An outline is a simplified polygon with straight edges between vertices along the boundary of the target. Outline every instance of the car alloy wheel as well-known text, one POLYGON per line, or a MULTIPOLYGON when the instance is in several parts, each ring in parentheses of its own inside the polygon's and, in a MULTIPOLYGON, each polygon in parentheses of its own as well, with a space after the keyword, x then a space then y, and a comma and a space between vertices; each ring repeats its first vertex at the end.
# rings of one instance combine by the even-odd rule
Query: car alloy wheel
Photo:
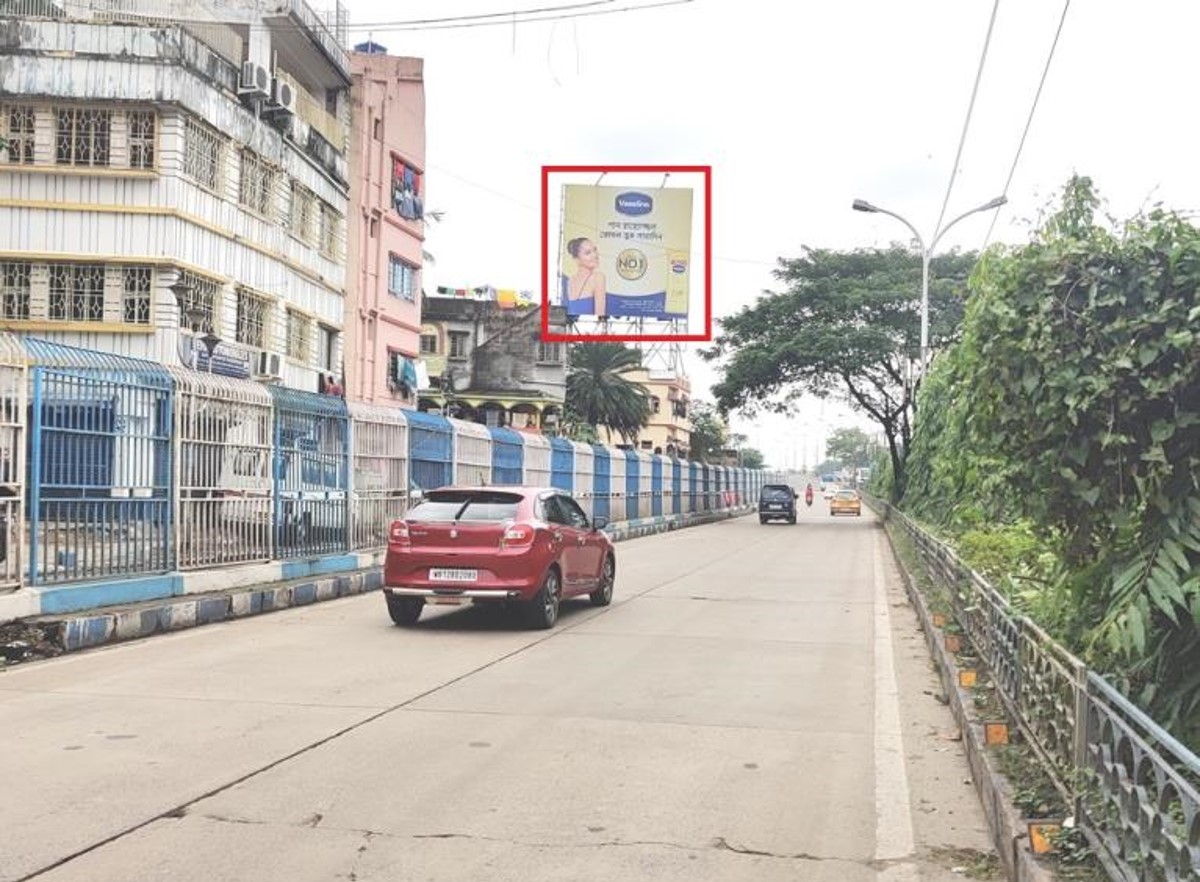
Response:
POLYGON ((561 591, 558 571, 553 567, 547 572, 541 587, 529 607, 533 626, 540 629, 551 629, 557 621, 561 596, 561 591))
POLYGON ((606 606, 610 604, 612 599, 615 577, 615 564, 611 556, 606 556, 602 571, 599 587, 589 595, 592 604, 596 606, 606 606))

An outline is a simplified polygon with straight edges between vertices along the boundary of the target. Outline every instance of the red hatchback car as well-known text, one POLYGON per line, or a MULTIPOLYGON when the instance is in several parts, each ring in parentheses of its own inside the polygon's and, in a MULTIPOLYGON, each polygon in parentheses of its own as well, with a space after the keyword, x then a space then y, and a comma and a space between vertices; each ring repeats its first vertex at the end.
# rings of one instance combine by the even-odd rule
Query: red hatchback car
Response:
POLYGON ((541 487, 452 487, 430 491, 404 518, 391 523, 386 557, 383 590, 391 618, 397 625, 414 625, 426 604, 459 605, 469 602, 504 602, 521 604, 534 628, 551 628, 557 620, 561 600, 587 594, 595 606, 611 603, 615 574, 615 555, 612 540, 602 531, 607 522, 602 517, 591 521, 568 492, 541 487))

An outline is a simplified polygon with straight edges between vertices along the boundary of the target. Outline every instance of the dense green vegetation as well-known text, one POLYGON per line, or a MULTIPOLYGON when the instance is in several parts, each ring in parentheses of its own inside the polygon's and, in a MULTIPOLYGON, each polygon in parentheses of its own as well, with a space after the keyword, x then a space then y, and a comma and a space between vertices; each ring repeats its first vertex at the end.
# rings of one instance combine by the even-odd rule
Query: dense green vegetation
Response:
MULTIPOLYGON (((913 439, 906 457, 902 508, 951 537, 966 559, 1053 633, 1194 747, 1200 742, 1200 304, 1200 231, 1180 216, 1157 208, 1120 225, 1097 222, 1098 198, 1088 178, 1073 178, 1064 189, 1061 204, 1025 246, 990 249, 973 272, 959 340, 937 356, 919 391, 913 439)), ((890 461, 875 471, 882 490, 890 490, 890 461)))

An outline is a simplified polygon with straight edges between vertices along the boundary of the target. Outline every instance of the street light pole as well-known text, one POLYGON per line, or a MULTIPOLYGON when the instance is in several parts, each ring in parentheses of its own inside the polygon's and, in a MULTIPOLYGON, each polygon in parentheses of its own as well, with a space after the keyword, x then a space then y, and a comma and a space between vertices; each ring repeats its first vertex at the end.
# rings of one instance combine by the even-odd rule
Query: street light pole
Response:
POLYGON ((929 343, 929 270, 931 259, 939 241, 955 224, 973 214, 998 208, 1007 203, 1007 197, 1002 195, 957 216, 936 232, 928 248, 917 229, 907 220, 895 212, 876 206, 863 199, 855 199, 852 205, 853 210, 870 213, 883 213, 900 221, 912 232, 920 247, 922 261, 921 306, 920 378, 923 378, 928 361, 929 343))

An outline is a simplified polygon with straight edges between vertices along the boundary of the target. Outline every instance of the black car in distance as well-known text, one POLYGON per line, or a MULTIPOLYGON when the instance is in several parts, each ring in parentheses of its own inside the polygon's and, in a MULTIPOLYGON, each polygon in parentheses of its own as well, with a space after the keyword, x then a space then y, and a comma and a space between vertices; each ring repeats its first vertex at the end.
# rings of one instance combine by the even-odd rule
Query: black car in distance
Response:
POLYGON ((760 524, 764 524, 773 519, 783 519, 794 525, 797 520, 797 504, 798 494, 790 485, 782 484, 768 484, 763 486, 760 493, 759 508, 759 516, 760 524))

